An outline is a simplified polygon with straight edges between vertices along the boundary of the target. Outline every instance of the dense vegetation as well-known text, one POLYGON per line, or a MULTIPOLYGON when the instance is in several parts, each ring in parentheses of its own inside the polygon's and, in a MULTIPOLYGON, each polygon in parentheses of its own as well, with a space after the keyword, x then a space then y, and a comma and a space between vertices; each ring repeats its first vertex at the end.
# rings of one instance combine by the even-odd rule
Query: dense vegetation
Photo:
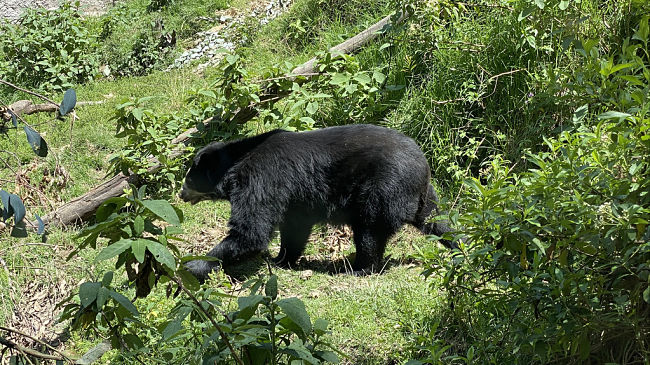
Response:
MULTIPOLYGON (((65 249, 52 253, 9 250, 25 241, 2 231, 0 285, 25 284, 37 275, 23 267, 47 266, 39 255, 60 261, 72 251, 63 276, 83 283, 65 305, 63 318, 71 320, 73 350, 83 351, 100 335, 125 351, 111 353, 116 362, 180 362, 283 363, 299 359, 306 363, 334 362, 365 363, 650 363, 650 169, 650 28, 650 4, 641 0, 613 2, 595 0, 429 1, 297 0, 286 14, 261 29, 241 27, 247 42, 201 77, 186 71, 161 72, 178 46, 163 42, 172 31, 185 41, 202 26, 195 18, 235 4, 205 5, 199 0, 126 2, 98 19, 82 20, 69 4, 54 12, 27 12, 19 26, 5 25, 0 31, 0 78, 49 93, 74 85, 84 97, 117 96, 93 110, 78 109, 80 121, 65 128, 43 116, 30 116, 30 124, 42 125, 54 153, 39 165, 28 146, 14 143, 13 135, 0 141, 2 187, 22 197, 28 209, 41 214, 54 206, 48 200, 67 200, 101 181, 88 170, 137 172, 149 189, 132 187, 126 197, 106 201, 89 227, 49 232, 49 242, 65 249), (303 130, 347 123, 374 123, 397 128, 418 141, 429 160, 442 201, 459 232, 445 238, 464 239, 460 252, 449 253, 435 244, 439 237, 420 238, 406 231, 396 239, 412 245, 392 249, 393 260, 385 273, 365 278, 342 277, 307 261, 310 274, 272 268, 260 262, 228 276, 221 271, 202 289, 180 265, 208 225, 224 228, 228 210, 222 203, 215 214, 173 200, 192 149, 212 139, 228 139, 276 128, 303 130), (385 36, 353 57, 322 52, 393 11, 408 13, 409 19, 386 30, 385 36), (295 79, 284 76, 296 65, 317 54, 321 75, 295 79), (188 148, 176 155, 172 138, 210 117, 213 123, 199 129, 188 148), (238 110, 252 104, 259 114, 245 124, 230 122, 238 110), (41 165, 53 171, 69 170, 77 184, 57 183, 41 165), (139 11, 146 14, 137 32, 131 32, 124 18, 139 11), (94 81, 99 62, 110 67, 114 81, 94 81), (74 272, 90 261, 94 263, 89 273, 74 272), (270 89, 284 98, 263 99, 270 89), (162 166, 151 174, 152 155, 162 166), (312 321, 310 315, 329 319, 312 321)), ((7 323, 21 293, 12 289, 0 298, 0 324, 7 323)), ((0 99, 5 105, 26 96, 0 88, 0 99)), ((311 255, 327 260, 331 256, 312 248, 311 255)))

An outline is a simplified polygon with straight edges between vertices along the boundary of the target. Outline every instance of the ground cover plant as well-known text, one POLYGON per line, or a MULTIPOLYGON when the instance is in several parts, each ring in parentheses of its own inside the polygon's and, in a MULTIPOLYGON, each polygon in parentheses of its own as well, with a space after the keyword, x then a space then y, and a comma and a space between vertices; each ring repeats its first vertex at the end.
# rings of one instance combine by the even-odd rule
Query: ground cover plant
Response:
MULTIPOLYGON (((2 188, 21 197, 28 211, 40 214, 96 185, 108 171, 132 170, 142 174, 148 189, 130 188, 126 197, 107 201, 89 226, 50 230, 47 242, 13 238, 3 229, 0 245, 0 338, 38 346, 5 329, 21 322, 33 323, 28 331, 44 338, 72 324, 74 328, 61 346, 69 355, 81 355, 106 336, 116 347, 101 360, 134 363, 220 360, 240 363, 336 361, 355 364, 422 363, 648 363, 649 254, 648 249, 648 86, 650 81, 648 45, 648 4, 633 0, 621 2, 573 1, 372 2, 296 0, 290 11, 258 32, 240 49, 200 77, 189 70, 154 72, 144 77, 75 85, 80 100, 104 100, 103 104, 75 108, 78 118, 63 122, 39 113, 26 119, 49 141, 49 157, 37 158, 18 130, 0 139, 2 188), (252 135, 277 127, 299 130, 359 122, 392 126, 415 138, 425 151, 450 220, 466 235, 456 256, 440 248, 437 237, 422 238, 406 229, 395 236, 383 274, 360 278, 337 274, 349 268, 350 241, 345 230, 325 228, 313 236, 305 256, 294 270, 272 268, 260 259, 214 275, 202 289, 178 265, 205 251, 226 233, 227 203, 187 205, 175 199, 186 157, 208 140, 252 135), (409 10, 413 16, 353 57, 321 52, 395 10, 409 10), (209 118, 213 119, 179 155, 170 155, 174 135, 209 118), (321 76, 294 79, 285 76, 293 67, 315 55, 319 57, 321 76), (54 324, 54 305, 39 312, 34 304, 61 302, 71 294, 64 313, 73 321, 54 324), (258 115, 245 124, 229 123, 240 108, 254 104, 258 115), (147 175, 149 155, 164 162, 158 172, 147 175), (282 98, 265 99, 265 90, 275 90, 282 98)), ((3 88, 5 103, 27 97, 3 88)), ((179 0, 172 4, 152 3, 150 11, 183 4, 179 0)), ((270 251, 276 253, 280 242, 275 239, 270 251)), ((23 356, 14 346, 10 355, 23 356)))

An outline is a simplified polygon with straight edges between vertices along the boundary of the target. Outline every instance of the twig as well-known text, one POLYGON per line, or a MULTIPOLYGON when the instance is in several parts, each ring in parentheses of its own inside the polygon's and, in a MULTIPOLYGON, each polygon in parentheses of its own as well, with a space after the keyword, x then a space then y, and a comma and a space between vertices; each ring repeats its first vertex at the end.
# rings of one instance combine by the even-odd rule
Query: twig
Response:
POLYGON ((498 79, 503 76, 509 75, 522 71, 526 70, 524 69, 515 69, 517 70, 513 70, 501 73, 493 76, 488 79, 487 82, 489 82, 493 80, 495 80, 495 82, 493 90, 490 94, 484 97, 485 98, 489 97, 495 93, 498 83, 498 79))
POLYGON ((57 353, 66 360, 70 362, 72 362, 72 361, 68 356, 47 343, 32 336, 15 329, 2 326, 0 326, 0 330, 4 330, 5 331, 14 333, 24 337, 26 337, 43 345, 49 349, 57 353))
MULTIPOLYGON (((22 123, 33 129, 31 125, 26 122, 19 114, 16 114, 10 106, 4 102, 0 100, 0 104, 1 104, 6 108, 12 112, 22 123)), ((0 81, 2 81, 1 79, 0 81)))
MULTIPOLYGON (((24 347, 12 341, 6 339, 0 336, 0 345, 6 346, 6 347, 14 349, 20 352, 24 355, 27 354, 39 358, 47 360, 63 361, 67 361, 71 363, 73 362, 66 357, 61 357, 53 355, 45 354, 35 350, 24 347)), ((31 363, 33 363, 27 357, 25 358, 31 363)))
POLYGON ((271 81, 289 79, 295 79, 296 77, 303 76, 314 76, 322 74, 318 72, 310 72, 312 73, 292 74, 292 73, 282 76, 271 78, 259 80, 260 83, 271 81))
POLYGON ((513 10, 515 9, 507 6, 494 4, 475 4, 463 2, 455 2, 455 4, 462 5, 468 7, 479 7, 494 8, 503 9, 511 11, 515 11, 513 10))
POLYGON ((436 100, 431 100, 431 101, 433 104, 442 105, 455 102, 463 101, 465 99, 461 98, 455 98, 457 99, 452 99, 440 101, 436 100))
POLYGON ((226 344, 236 362, 241 365, 245 365, 244 364, 235 351, 227 337, 227 336, 219 326, 217 322, 212 317, 203 307, 198 300, 183 284, 181 280, 175 276, 171 278, 192 300, 200 310, 204 314, 219 333, 223 340, 226 344))
POLYGON ((57 106, 58 109, 58 104, 53 101, 50 99, 42 95, 35 92, 30 91, 17 86, 2 79, 0 79, 0 83, 1 83, 14 88, 25 93, 35 96, 41 99, 57 106))
POLYGON ((523 71, 527 70, 523 68, 520 69, 517 69, 505 72, 495 75, 491 77, 487 80, 488 82, 495 79, 498 79, 499 77, 508 75, 523 71))

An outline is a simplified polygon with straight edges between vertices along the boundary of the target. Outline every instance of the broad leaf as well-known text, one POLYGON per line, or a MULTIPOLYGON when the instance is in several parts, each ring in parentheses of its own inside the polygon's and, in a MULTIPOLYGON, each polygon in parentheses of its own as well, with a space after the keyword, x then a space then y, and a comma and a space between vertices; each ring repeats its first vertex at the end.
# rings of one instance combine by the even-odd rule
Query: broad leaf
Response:
POLYGON ((38 214, 34 214, 35 216, 35 218, 38 224, 37 234, 40 235, 41 235, 44 233, 45 229, 45 225, 43 221, 39 215, 38 214))
POLYGON ((278 305, 288 317, 302 329, 305 335, 309 334, 312 329, 312 325, 308 314, 305 309, 304 303, 297 298, 291 298, 283 299, 277 302, 278 305))
POLYGON ((194 291, 199 289, 200 288, 200 284, 196 277, 188 271, 186 270, 181 266, 176 272, 180 277, 183 284, 187 289, 194 291))
POLYGON ((314 355, 322 360, 323 360, 330 363, 337 364, 339 363, 339 359, 337 354, 332 351, 316 351, 315 350, 314 355))
POLYGON ((130 248, 132 244, 132 240, 128 239, 122 239, 107 246, 99 253, 95 259, 95 261, 100 261, 109 259, 120 254, 126 250, 126 249, 130 248))
POLYGON ((148 250, 152 253, 157 261, 166 266, 171 270, 175 270, 176 266, 176 262, 174 257, 171 253, 166 247, 159 243, 154 241, 147 241, 147 246, 148 250))
POLYGON ((46 141, 42 138, 40 134, 29 126, 25 125, 24 130, 26 134, 27 140, 30 145, 35 153, 40 157, 46 157, 48 153, 48 149, 46 141))
POLYGON ((79 290, 79 296, 82 307, 87 307, 93 303, 96 299, 98 294, 99 289, 101 286, 101 284, 97 282, 86 282, 81 284, 79 290))
POLYGON ((96 298, 97 308, 98 310, 102 310, 106 302, 106 301, 109 297, 109 291, 110 290, 103 286, 98 289, 96 298))
POLYGON ((133 222, 134 232, 135 237, 136 236, 140 236, 143 231, 144 231, 145 223, 144 219, 141 215, 137 215, 133 222))
POLYGON ((68 89, 64 94, 64 95, 63 99, 59 108, 59 114, 60 116, 64 116, 68 113, 75 107, 77 100, 77 98, 76 93, 74 89, 68 89))
POLYGON ((110 286, 111 283, 113 279, 114 273, 111 271, 104 273, 104 275, 102 281, 102 286, 106 287, 110 286))
POLYGON ((182 221, 171 204, 165 200, 146 200, 141 202, 147 209, 160 218, 165 221, 171 224, 175 225, 179 225, 182 221))
POLYGON ((109 294, 110 296, 127 310, 135 317, 139 316, 137 309, 126 297, 121 294, 111 290, 110 289, 109 294))
POLYGON ((145 239, 137 239, 132 241, 131 248, 133 253, 135 257, 138 262, 143 263, 144 261, 146 248, 148 243, 152 241, 150 241, 145 239))
POLYGON ((165 341, 169 339, 176 334, 181 330, 182 330, 182 326, 181 321, 177 320, 173 320, 175 321, 172 321, 166 326, 162 332, 162 340, 165 341))
POLYGON ((11 115, 12 123, 15 128, 17 128, 18 124, 17 121, 17 117, 15 113, 11 110, 8 110, 9 114, 11 115))
POLYGON ((111 214, 121 209, 129 201, 123 197, 111 197, 113 198, 106 199, 98 208, 95 214, 97 222, 102 222, 106 220, 111 214))
POLYGON ((613 111, 609 111, 598 115, 598 119, 602 120, 603 119, 617 119, 621 120, 631 116, 630 114, 621 112, 613 111))
POLYGON ((277 298, 278 290, 277 276, 275 275, 271 275, 265 286, 265 295, 270 297, 273 299, 277 298))

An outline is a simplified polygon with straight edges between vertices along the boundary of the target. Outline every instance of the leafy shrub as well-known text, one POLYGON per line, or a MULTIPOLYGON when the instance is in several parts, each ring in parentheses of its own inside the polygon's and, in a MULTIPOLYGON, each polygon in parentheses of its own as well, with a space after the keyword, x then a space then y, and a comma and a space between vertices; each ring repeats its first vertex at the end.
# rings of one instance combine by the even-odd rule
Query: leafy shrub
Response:
POLYGON ((176 183, 182 179, 182 162, 185 157, 182 153, 174 153, 172 142, 174 138, 187 128, 187 122, 173 114, 159 114, 150 109, 146 108, 146 102, 151 98, 141 98, 137 100, 128 100, 116 106, 115 114, 111 120, 116 124, 116 137, 126 138, 126 147, 111 156, 111 163, 114 171, 127 174, 134 173, 144 177, 146 182, 155 185, 161 197, 176 190, 176 183), (150 175, 149 169, 158 164, 162 166, 150 175))
POLYGON ((98 71, 98 65, 96 53, 96 40, 86 27, 85 21, 81 17, 78 10, 78 1, 74 6, 67 1, 57 10, 38 9, 25 11, 17 25, 6 24, 0 25, 0 77, 26 87, 37 88, 43 90, 62 90, 76 84, 92 80, 98 71))
POLYGON ((299 360, 309 364, 320 364, 326 362, 338 362, 338 357, 321 338, 327 333, 327 321, 317 320, 312 323, 303 303, 297 298, 279 299, 277 276, 261 277, 243 285, 250 288, 250 295, 237 297, 237 310, 226 313, 227 307, 221 300, 230 296, 218 290, 206 287, 201 288, 197 280, 180 265, 197 257, 182 257, 173 242, 182 231, 179 226, 183 219, 182 212, 165 201, 144 199, 143 186, 126 197, 109 198, 98 208, 95 224, 84 229, 78 236, 82 241, 70 257, 88 246, 95 248, 99 239, 108 243, 97 255, 96 261, 108 260, 117 256, 116 269, 125 268, 130 283, 136 286, 136 297, 146 297, 157 284, 167 284, 167 296, 175 291, 176 302, 166 321, 150 327, 142 317, 136 306, 118 291, 113 272, 105 273, 101 282, 87 282, 80 285, 77 301, 69 298, 62 315, 62 320, 71 319, 73 329, 90 329, 110 336, 113 348, 123 350, 120 356, 125 359, 144 354, 161 353, 161 361, 168 363, 221 363, 232 361, 241 364, 279 364, 299 360), (177 297, 181 291, 186 295, 177 297))
POLYGON ((631 39, 624 40, 622 48, 608 54, 593 40, 583 39, 576 50, 577 59, 585 66, 558 76, 568 86, 561 92, 591 102, 576 109, 566 130, 554 138, 545 139, 545 149, 525 157, 534 168, 520 173, 513 172, 508 161, 496 155, 484 168, 481 180, 473 178, 464 182, 469 191, 462 199, 468 210, 457 219, 464 228, 470 243, 461 256, 448 261, 435 254, 430 256, 426 275, 440 273, 452 307, 438 327, 438 334, 429 342, 431 358, 464 361, 457 354, 471 353, 474 361, 506 363, 593 362, 641 363, 650 361, 648 348, 650 308, 650 194, 650 142, 650 98, 650 64, 648 18, 644 16, 631 39))

